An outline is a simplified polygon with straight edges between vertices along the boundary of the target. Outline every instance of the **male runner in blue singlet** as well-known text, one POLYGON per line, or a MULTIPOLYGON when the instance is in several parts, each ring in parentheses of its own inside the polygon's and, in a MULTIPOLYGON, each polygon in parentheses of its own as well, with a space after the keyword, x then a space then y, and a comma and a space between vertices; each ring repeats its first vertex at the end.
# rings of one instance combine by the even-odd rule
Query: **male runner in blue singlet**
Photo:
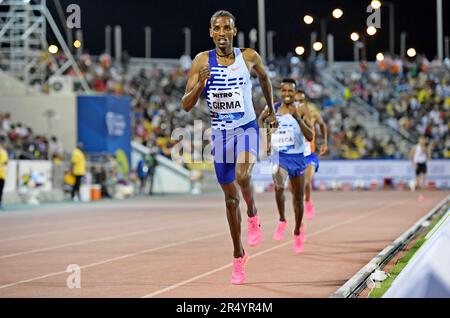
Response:
MULTIPOLYGON (((281 94, 282 102, 275 105, 276 114, 276 118, 278 122, 278 128, 272 135, 271 141, 272 149, 273 178, 274 180, 276 201, 280 219, 274 235, 274 240, 282 240, 287 224, 285 216, 285 198, 284 194, 286 179, 289 177, 293 199, 293 204, 295 215, 294 242, 294 252, 299 253, 304 251, 305 230, 302 224, 304 208, 303 203, 305 184, 306 161, 304 155, 305 146, 304 139, 311 141, 313 137, 312 129, 308 121, 308 111, 294 105, 294 98, 296 91, 296 84, 294 79, 284 79, 281 85, 281 94)), ((260 114, 259 123, 261 125, 268 115, 269 112, 267 108, 260 114)))
POLYGON ((242 284, 245 280, 244 267, 249 255, 243 248, 241 238, 241 216, 239 208, 239 194, 237 185, 239 185, 248 209, 248 242, 250 246, 254 246, 261 242, 262 236, 259 219, 254 201, 254 196, 251 178, 251 173, 258 154, 259 129, 252 101, 252 86, 250 71, 254 70, 258 76, 266 101, 269 106, 271 122, 276 126, 276 121, 273 107, 272 86, 261 59, 257 52, 252 49, 233 48, 233 39, 237 34, 236 21, 233 15, 227 11, 218 11, 211 18, 210 35, 215 44, 215 49, 198 54, 193 62, 186 89, 182 102, 184 110, 189 111, 196 105, 201 94, 205 93, 207 102, 210 112, 212 131, 214 164, 217 178, 225 195, 228 222, 234 247, 234 256, 232 278, 232 284, 242 284))

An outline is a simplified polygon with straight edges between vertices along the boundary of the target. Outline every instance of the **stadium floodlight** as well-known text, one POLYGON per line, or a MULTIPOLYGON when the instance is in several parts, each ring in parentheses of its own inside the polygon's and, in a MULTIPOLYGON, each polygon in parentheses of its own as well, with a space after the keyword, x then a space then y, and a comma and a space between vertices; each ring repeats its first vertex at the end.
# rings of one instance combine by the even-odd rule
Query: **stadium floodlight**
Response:
POLYGON ((379 9, 381 6, 381 2, 378 0, 372 0, 370 5, 372 5, 370 6, 374 9, 379 9))
POLYGON ((315 42, 313 45, 313 49, 318 52, 319 51, 323 48, 323 44, 320 42, 315 42))
POLYGON ((376 34, 377 30, 374 26, 369 26, 366 31, 368 35, 369 34, 371 36, 376 34))
POLYGON ((56 54, 58 51, 59 50, 57 46, 55 45, 50 45, 48 49, 48 52, 52 54, 56 54))
POLYGON ((355 42, 359 40, 359 34, 355 32, 352 32, 350 36, 351 40, 355 42))
POLYGON ((343 15, 343 11, 339 8, 337 8, 333 10, 332 14, 335 19, 338 19, 342 17, 343 15))
POLYGON ((79 40, 75 40, 73 44, 73 46, 77 49, 79 49, 81 46, 81 41, 79 40))
POLYGON ((384 54, 380 52, 381 53, 377 53, 376 58, 377 61, 383 61, 384 59, 384 54))
POLYGON ((417 55, 415 54, 417 54, 415 49, 414 48, 410 48, 407 50, 407 54, 409 57, 413 57, 417 55))
POLYGON ((296 54, 300 55, 300 56, 304 54, 305 50, 306 49, 302 46, 297 46, 295 50, 296 54))
POLYGON ((303 19, 304 23, 308 24, 308 25, 313 23, 314 19, 313 17, 309 15, 305 15, 303 19))

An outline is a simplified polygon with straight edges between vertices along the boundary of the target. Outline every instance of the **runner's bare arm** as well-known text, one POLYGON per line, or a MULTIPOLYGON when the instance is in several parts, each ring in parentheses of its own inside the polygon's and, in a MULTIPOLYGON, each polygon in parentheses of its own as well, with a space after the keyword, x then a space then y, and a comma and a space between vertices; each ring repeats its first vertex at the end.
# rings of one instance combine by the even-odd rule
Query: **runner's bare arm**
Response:
POLYGON ((208 52, 202 52, 196 56, 193 62, 186 88, 185 94, 182 99, 182 105, 184 110, 188 112, 196 105, 200 96, 206 85, 207 80, 210 78, 210 73, 208 61, 208 52))
POLYGON ((312 119, 310 110, 306 103, 302 103, 300 107, 298 107, 298 111, 300 116, 307 125, 309 125, 313 130, 312 123, 312 119))
POLYGON ((323 143, 320 147, 319 152, 319 156, 326 154, 328 151, 328 132, 327 127, 320 113, 316 112, 315 114, 316 118, 315 119, 316 121, 319 125, 321 133, 321 135, 323 139, 323 143))
POLYGON ((302 117, 306 119, 311 120, 311 113, 309 109, 309 108, 306 103, 303 103, 298 107, 302 117))
POLYGON ((258 124, 261 129, 264 125, 264 122, 270 114, 269 107, 268 108, 267 104, 261 113, 258 119, 258 124))
POLYGON ((293 113, 294 118, 296 119, 299 124, 301 130, 303 134, 308 141, 312 141, 313 137, 313 131, 311 126, 305 122, 306 121, 301 118, 300 110, 298 108, 297 111, 293 113))
POLYGON ((269 117, 270 113, 269 107, 266 105, 258 118, 258 125, 260 128, 266 128, 265 133, 266 131, 266 136, 267 140, 263 140, 261 145, 266 145, 266 153, 269 157, 270 156, 271 152, 271 134, 272 132, 270 127, 267 127, 265 120, 269 117))
POLYGON ((244 49, 243 52, 245 59, 250 62, 258 77, 261 85, 262 90, 268 106, 269 111, 269 115, 271 118, 271 124, 276 126, 275 112, 273 102, 273 94, 272 85, 269 77, 265 69, 262 61, 260 56, 255 50, 251 49, 244 49))

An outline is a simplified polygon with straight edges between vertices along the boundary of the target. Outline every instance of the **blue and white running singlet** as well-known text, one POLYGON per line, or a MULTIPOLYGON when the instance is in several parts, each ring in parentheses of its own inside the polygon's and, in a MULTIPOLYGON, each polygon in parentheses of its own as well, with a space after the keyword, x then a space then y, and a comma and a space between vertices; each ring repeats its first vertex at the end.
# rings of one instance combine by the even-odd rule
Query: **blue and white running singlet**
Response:
POLYGON ((254 109, 252 99, 252 85, 250 73, 245 63, 241 50, 238 48, 234 48, 235 59, 235 63, 227 67, 218 64, 215 50, 209 51, 209 60, 211 77, 208 81, 205 89, 206 99, 210 112, 212 129, 226 130, 243 126, 256 119, 256 115, 254 109))
POLYGON ((212 132, 214 164, 217 178, 220 184, 228 184, 234 182, 236 173, 235 168, 238 155, 242 152, 251 153, 258 158, 259 140, 259 128, 257 122, 252 100, 252 86, 250 73, 244 60, 241 50, 234 47, 235 61, 231 66, 223 66, 218 64, 215 50, 209 51, 209 61, 211 77, 208 81, 204 91, 210 112, 212 132))
POLYGON ((272 162, 280 166, 288 171, 290 178, 305 174, 306 162, 303 154, 305 149, 304 141, 304 137, 299 124, 295 118, 289 113, 283 115, 278 114, 278 110, 282 103, 280 103, 276 105, 275 104, 276 116, 278 123, 278 129, 273 133, 271 138, 272 152, 272 162))
POLYGON ((282 115, 278 113, 278 110, 281 105, 280 103, 275 106, 276 116, 278 123, 278 129, 272 134, 271 141, 273 151, 281 153, 290 154, 297 154, 304 153, 305 149, 304 136, 298 123, 296 119, 289 113, 282 115))

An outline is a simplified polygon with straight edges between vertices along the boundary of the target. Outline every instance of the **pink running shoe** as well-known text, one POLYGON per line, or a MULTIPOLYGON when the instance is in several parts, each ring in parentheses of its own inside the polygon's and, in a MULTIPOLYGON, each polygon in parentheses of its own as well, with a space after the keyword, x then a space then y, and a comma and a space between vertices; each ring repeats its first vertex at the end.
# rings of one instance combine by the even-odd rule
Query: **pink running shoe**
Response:
POLYGON ((298 236, 294 234, 294 249, 295 253, 302 253, 304 250, 304 241, 302 240, 302 236, 301 234, 299 235, 298 236))
POLYGON ((305 216, 307 220, 312 220, 315 215, 315 212, 312 201, 306 201, 305 204, 305 216))
POLYGON ((300 237, 303 243, 304 242, 306 241, 306 233, 305 235, 306 228, 306 224, 304 223, 302 223, 300 230, 300 237))
POLYGON ((244 268, 247 262, 248 258, 248 253, 244 251, 244 256, 240 258, 234 258, 233 263, 233 267, 232 278, 231 283, 236 285, 244 283, 246 279, 246 274, 245 276, 244 268))
POLYGON ((279 221, 278 225, 277 226, 276 230, 273 237, 275 239, 273 240, 279 241, 283 240, 285 231, 286 230, 287 222, 288 221, 281 222, 283 221, 279 221))
POLYGON ((253 247, 257 245, 263 240, 262 231, 260 227, 259 216, 257 215, 254 217, 248 218, 248 242, 249 246, 253 247))

